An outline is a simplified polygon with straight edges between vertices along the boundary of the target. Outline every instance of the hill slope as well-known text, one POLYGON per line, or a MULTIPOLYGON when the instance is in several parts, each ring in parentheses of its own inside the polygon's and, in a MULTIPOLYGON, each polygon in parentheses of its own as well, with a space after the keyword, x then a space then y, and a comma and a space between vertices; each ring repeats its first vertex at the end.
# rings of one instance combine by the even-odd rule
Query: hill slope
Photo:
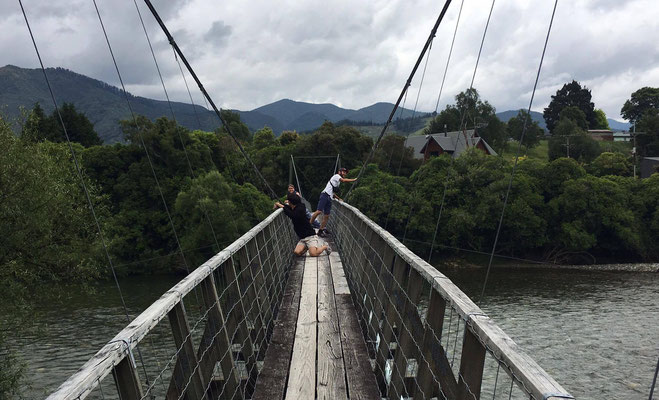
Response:
MULTIPOLYGON (((61 68, 48 68, 47 73, 59 104, 66 102, 73 103, 78 110, 86 114, 105 143, 112 143, 122 141, 123 137, 118 121, 130 118, 130 113, 122 92, 117 88, 98 80, 61 68)), ((277 134, 285 130, 296 130, 302 132, 313 130, 327 120, 334 122, 347 119, 358 121, 372 121, 376 123, 384 123, 393 107, 391 103, 378 103, 358 110, 346 109, 330 104, 314 104, 284 99, 249 111, 232 110, 239 113, 243 122, 253 131, 268 126, 277 134)), ((0 111, 10 118, 19 118, 19 107, 32 108, 35 103, 39 102, 46 113, 51 113, 54 108, 41 69, 27 69, 8 65, 0 68, 0 111)), ((214 113, 201 106, 177 102, 171 102, 175 117, 180 124, 190 129, 200 129, 211 131, 220 125, 214 113)), ((152 119, 164 116, 171 118, 171 112, 166 101, 155 100, 128 94, 134 112, 152 119)), ((410 115, 411 110, 404 110, 405 114, 410 115)))

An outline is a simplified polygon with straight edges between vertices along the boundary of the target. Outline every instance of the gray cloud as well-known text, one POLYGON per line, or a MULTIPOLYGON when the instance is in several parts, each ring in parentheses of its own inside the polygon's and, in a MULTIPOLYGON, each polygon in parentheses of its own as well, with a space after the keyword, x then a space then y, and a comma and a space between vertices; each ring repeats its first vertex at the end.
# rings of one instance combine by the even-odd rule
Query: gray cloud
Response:
MULTIPOLYGON (((208 0, 157 1, 156 7, 216 102, 224 107, 248 110, 284 97, 302 101, 329 102, 356 109, 380 101, 395 101, 442 5, 432 0, 420 0, 412 6, 401 0, 379 2, 329 1, 324 3, 251 1, 249 5, 235 0, 219 3, 208 0)), ((659 5, 652 0, 559 2, 533 109, 541 110, 563 84, 575 78, 592 90, 594 103, 613 118, 619 118, 620 107, 633 91, 644 86, 659 86, 659 49, 655 39, 659 26, 659 5)), ((496 3, 474 83, 481 95, 501 111, 528 106, 553 3, 513 0, 496 3)), ((28 0, 24 3, 46 65, 61 66, 118 86, 118 81, 91 1, 73 0, 62 3, 43 0, 28 0)), ((165 98, 132 0, 97 0, 125 83, 136 95, 165 98)), ((490 3, 466 1, 440 104, 441 109, 470 83, 490 3)), ((0 6, 0 65, 11 64, 34 68, 38 65, 17 3, 3 2, 0 6)), ((434 111, 460 3, 454 2, 441 25, 431 51, 424 83, 419 94, 419 110, 434 111)), ((180 101, 190 101, 168 42, 142 2, 137 1, 171 98, 180 101)), ((422 68, 410 87, 406 106, 413 106, 418 92, 422 68)))

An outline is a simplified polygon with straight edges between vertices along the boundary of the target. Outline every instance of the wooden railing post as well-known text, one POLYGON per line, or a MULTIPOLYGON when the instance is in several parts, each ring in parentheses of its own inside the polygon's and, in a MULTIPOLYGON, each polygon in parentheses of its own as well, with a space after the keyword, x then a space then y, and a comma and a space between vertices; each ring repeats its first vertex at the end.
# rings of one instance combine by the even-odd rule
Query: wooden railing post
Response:
POLYGON ((125 357, 113 368, 112 373, 116 384, 120 399, 125 400, 140 400, 143 396, 142 387, 131 355, 130 353, 125 357))
POLYGON ((464 335, 460 365, 460 369, 458 381, 458 394, 457 398, 460 400, 478 400, 480 395, 486 350, 475 334, 465 326, 464 335))
MULTIPOLYGON (((424 363, 419 363, 419 373, 417 379, 421 388, 427 397, 435 397, 450 400, 454 400, 457 396, 457 384, 445 351, 441 343, 441 338, 444 319, 446 308, 446 302, 442 296, 433 288, 430 295, 429 307, 426 316, 423 344, 423 355, 429 366, 424 363), (435 381, 439 381, 439 386, 435 381)), ((422 400, 423 396, 418 390, 414 396, 414 400, 422 400)))
MULTIPOLYGON (((224 315, 219 301, 217 289, 214 280, 213 273, 206 278, 200 283, 204 303, 208 311, 208 316, 207 327, 202 338, 198 354, 201 363, 200 368, 204 382, 209 382, 212 378, 216 363, 219 361, 224 379, 224 387, 223 391, 226 393, 235 393, 240 382, 236 372, 231 344, 227 333, 224 315)), ((211 393, 215 399, 222 390, 217 393, 213 385, 211 383, 211 393)))
POLYGON ((246 386, 246 392, 251 395, 253 391, 258 373, 256 366, 255 352, 254 345, 247 326, 248 316, 244 304, 250 304, 252 300, 243 291, 242 287, 243 273, 237 271, 234 257, 232 257, 231 262, 226 271, 227 283, 234 302, 230 320, 234 339, 232 343, 237 339, 241 346, 241 351, 244 358, 248 376, 246 386))
POLYGON ((417 346, 421 341, 423 333, 422 323, 419 316, 417 306, 423 286, 423 279, 416 269, 410 269, 406 292, 407 295, 403 297, 404 306, 398 309, 401 314, 402 320, 398 330, 398 346, 395 352, 390 389, 396 394, 396 398, 405 397, 406 389, 405 380, 408 367, 408 360, 413 359, 419 364, 419 349, 417 346))
MULTIPOLYGON (((176 394, 176 398, 181 398, 183 394, 187 400, 202 399, 205 395, 206 382, 203 381, 200 370, 198 366, 199 361, 196 355, 182 299, 181 299, 168 314, 169 319, 176 347, 178 350, 177 361, 170 385, 170 389, 176 394)), ((171 392, 168 389, 168 397, 171 392)))

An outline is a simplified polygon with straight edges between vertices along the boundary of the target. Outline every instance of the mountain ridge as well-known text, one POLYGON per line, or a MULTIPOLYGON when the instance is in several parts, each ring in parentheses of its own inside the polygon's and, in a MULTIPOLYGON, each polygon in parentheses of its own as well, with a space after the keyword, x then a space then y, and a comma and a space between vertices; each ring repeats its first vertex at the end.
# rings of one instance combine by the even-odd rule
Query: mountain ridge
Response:
MULTIPOLYGON (((57 66, 46 70, 58 103, 73 103, 78 111, 87 115, 104 143, 123 142, 123 135, 118 122, 131 116, 121 89, 104 82, 57 66)), ((308 103, 285 98, 249 111, 235 110, 252 132, 268 126, 278 135, 285 130, 308 132, 322 125, 325 121, 336 122, 342 121, 369 122, 376 125, 385 123, 393 108, 393 103, 379 102, 356 110, 344 108, 328 103, 308 103)), ((14 120, 20 118, 20 106, 30 110, 37 101, 47 114, 54 109, 42 71, 38 69, 29 69, 8 65, 0 68, 0 111, 14 120)), ((220 124, 214 112, 199 105, 172 101, 171 106, 178 123, 190 129, 215 130, 220 124)), ((133 111, 152 120, 163 116, 171 118, 171 111, 167 101, 146 98, 128 93, 133 111)), ((504 123, 517 114, 517 110, 507 110, 496 114, 504 123)), ((629 124, 609 119, 611 129, 629 129, 629 124)), ((545 129, 545 123, 540 112, 531 111, 532 119, 545 129)), ((398 108, 396 117, 408 118, 414 114, 413 110, 398 108)), ((417 116, 423 112, 416 111, 417 116)))

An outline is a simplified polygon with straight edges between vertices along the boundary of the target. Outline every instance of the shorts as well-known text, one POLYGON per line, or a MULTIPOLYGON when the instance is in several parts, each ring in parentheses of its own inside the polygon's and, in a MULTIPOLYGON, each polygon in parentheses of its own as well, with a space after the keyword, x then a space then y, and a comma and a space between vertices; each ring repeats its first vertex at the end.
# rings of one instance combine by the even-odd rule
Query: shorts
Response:
POLYGON ((332 201, 330 197, 327 193, 323 192, 322 192, 319 199, 318 203, 317 210, 322 211, 325 215, 329 215, 331 210, 332 202, 332 201))
POLYGON ((298 245, 302 244, 306 247, 304 248, 307 249, 310 247, 320 247, 324 244, 320 244, 323 242, 317 235, 312 235, 299 240, 297 244, 298 245))

